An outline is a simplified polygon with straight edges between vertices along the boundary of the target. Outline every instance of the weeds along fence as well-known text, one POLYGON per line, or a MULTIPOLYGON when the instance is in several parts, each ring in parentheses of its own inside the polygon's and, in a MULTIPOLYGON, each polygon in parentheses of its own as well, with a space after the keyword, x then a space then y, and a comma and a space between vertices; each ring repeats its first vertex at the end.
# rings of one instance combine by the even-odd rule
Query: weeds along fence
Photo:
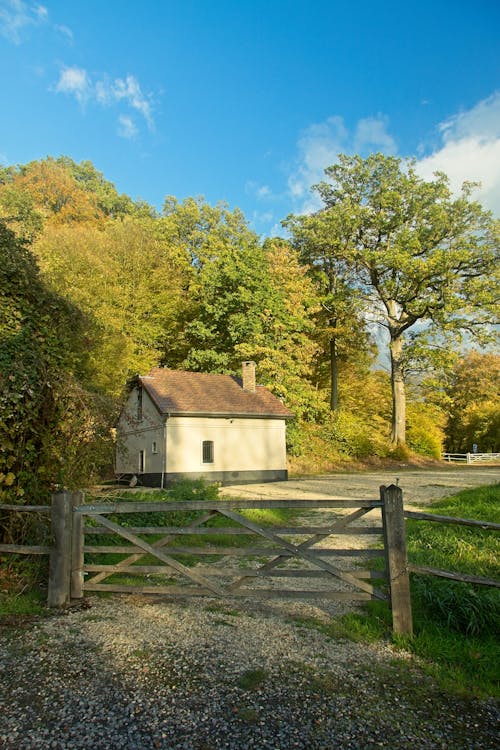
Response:
POLYGON ((174 596, 208 596, 268 599, 273 597, 357 600, 386 599, 391 606, 394 633, 412 634, 410 572, 435 575, 483 585, 500 586, 500 582, 412 565, 407 560, 405 518, 460 524, 498 531, 500 525, 404 510, 402 488, 393 485, 380 487, 380 498, 371 500, 242 500, 167 502, 132 502, 117 498, 94 498, 92 503, 86 502, 83 492, 59 492, 53 496, 51 506, 0 505, 0 512, 50 513, 51 546, 1 544, 0 553, 49 555, 48 606, 62 608, 89 591, 131 592, 174 596), (267 511, 283 514, 278 523, 266 524, 256 513, 267 511), (365 562, 374 557, 383 557, 385 570, 375 570, 365 562), (369 514, 376 515, 376 524, 365 517, 369 514), (381 537, 383 548, 375 544, 381 537))
MULTIPOLYGON (((487 531, 496 532, 500 531, 500 524, 478 520, 465 519, 416 511, 404 511, 404 515, 405 519, 411 519, 419 521, 428 521, 441 524, 449 524, 479 529, 487 531)), ((416 565, 409 562, 407 566, 410 573, 415 573, 450 579, 451 580, 460 582, 493 587, 500 588, 500 581, 488 578, 442 570, 424 566, 416 565)))

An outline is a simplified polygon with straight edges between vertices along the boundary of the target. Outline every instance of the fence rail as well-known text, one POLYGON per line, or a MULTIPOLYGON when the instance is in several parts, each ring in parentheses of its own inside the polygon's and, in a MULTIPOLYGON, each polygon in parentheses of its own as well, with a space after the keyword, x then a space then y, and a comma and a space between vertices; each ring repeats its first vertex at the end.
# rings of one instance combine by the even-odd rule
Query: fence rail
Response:
MULTIPOLYGON (((7 544, 0 544, 0 553, 6 553, 26 555, 49 555, 53 547, 46 545, 29 545, 7 544)), ((32 505, 6 504, 0 504, 0 511, 8 512, 31 513, 50 514, 52 509, 52 505, 42 505, 38 506, 32 505)))
POLYGON ((442 459, 447 462, 471 464, 476 463, 492 463, 500 462, 500 453, 442 453, 442 459))
MULTIPOLYGON (((500 524, 478 520, 460 518, 422 512, 412 511, 404 511, 404 518, 420 521, 427 521, 448 524, 459 525, 481 529, 487 531, 500 531, 500 524)), ((441 570, 425 566, 420 566, 409 562, 408 567, 409 572, 445 578, 461 582, 500 588, 500 581, 493 579, 448 571, 441 570)))

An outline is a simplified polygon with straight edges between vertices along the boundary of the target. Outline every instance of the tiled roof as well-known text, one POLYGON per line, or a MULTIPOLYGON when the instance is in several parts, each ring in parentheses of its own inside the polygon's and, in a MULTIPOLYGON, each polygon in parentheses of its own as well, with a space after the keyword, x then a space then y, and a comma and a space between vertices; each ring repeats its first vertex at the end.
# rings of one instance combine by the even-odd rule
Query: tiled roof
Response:
POLYGON ((162 414, 216 414, 241 416, 291 418, 293 414, 283 403, 266 388, 262 386, 256 386, 256 392, 250 392, 243 390, 240 378, 234 376, 182 371, 163 368, 153 368, 147 375, 139 378, 142 385, 146 390, 162 414))

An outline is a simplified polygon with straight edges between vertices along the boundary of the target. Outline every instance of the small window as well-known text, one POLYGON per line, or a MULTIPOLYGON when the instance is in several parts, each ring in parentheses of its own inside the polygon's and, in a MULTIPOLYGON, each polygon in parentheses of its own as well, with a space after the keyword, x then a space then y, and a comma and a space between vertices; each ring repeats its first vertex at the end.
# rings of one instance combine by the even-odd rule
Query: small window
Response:
POLYGON ((202 459, 203 463, 214 463, 214 445, 213 441, 203 441, 202 446, 202 459))
POLYGON ((153 454, 157 454, 158 452, 157 446, 157 442, 155 441, 153 441, 152 446, 152 452, 153 454))
POLYGON ((139 454, 139 473, 144 473, 145 471, 145 451, 140 449, 139 454))

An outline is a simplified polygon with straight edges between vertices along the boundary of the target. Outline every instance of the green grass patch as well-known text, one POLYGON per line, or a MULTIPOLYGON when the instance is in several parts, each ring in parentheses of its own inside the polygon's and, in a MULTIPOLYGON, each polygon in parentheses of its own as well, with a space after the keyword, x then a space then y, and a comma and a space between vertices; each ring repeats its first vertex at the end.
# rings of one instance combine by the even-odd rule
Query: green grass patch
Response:
POLYGON ((34 588, 17 594, 8 593, 0 594, 0 617, 7 615, 20 615, 24 616, 29 615, 34 615, 39 616, 47 614, 46 603, 46 592, 34 588))
POLYGON ((268 676, 268 673, 263 669, 246 670, 240 677, 237 684, 239 688, 246 691, 257 690, 264 683, 268 676))

